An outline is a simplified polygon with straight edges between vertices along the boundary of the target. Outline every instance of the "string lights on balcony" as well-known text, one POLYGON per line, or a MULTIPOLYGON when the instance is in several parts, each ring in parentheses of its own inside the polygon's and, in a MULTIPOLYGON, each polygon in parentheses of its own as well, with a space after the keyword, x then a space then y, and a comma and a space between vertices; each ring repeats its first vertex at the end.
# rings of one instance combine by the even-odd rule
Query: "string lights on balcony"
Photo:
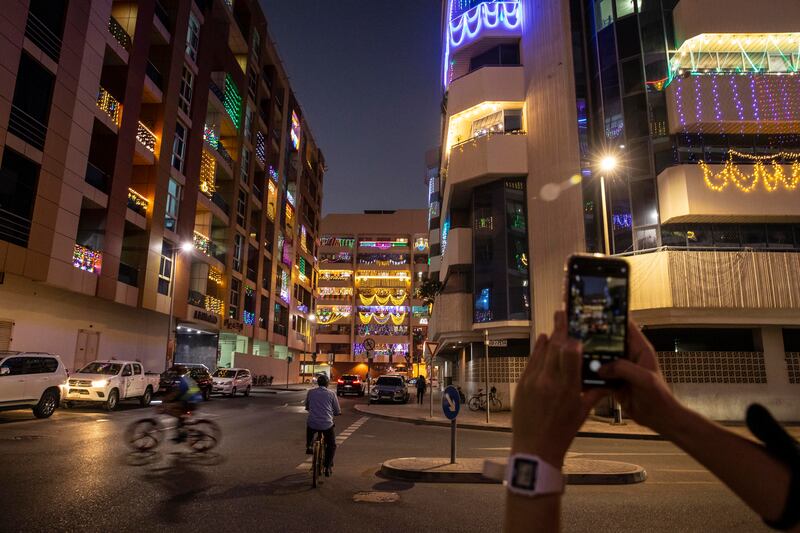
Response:
POLYGON ((99 273, 102 265, 102 253, 76 243, 73 250, 73 266, 89 273, 99 273))
POLYGON ((699 165, 702 169, 704 182, 709 189, 718 192, 725 190, 731 184, 742 192, 752 192, 761 182, 767 192, 774 192, 781 188, 786 191, 795 191, 800 185, 800 152, 782 152, 774 154, 761 156, 747 154, 734 150, 730 150, 728 159, 720 172, 715 173, 705 161, 700 161, 699 165), (734 157, 754 162, 752 174, 748 175, 743 172, 734 161, 734 157), (792 160, 791 167, 791 177, 787 176, 783 166, 778 161, 779 159, 792 160), (767 167, 766 162, 770 162, 771 172, 767 167))

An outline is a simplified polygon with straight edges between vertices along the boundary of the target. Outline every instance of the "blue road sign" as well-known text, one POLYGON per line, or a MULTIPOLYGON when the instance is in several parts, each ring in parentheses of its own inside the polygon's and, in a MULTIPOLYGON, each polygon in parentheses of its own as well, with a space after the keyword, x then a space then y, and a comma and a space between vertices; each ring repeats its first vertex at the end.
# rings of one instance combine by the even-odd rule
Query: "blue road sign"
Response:
POLYGON ((460 396, 456 387, 452 386, 448 386, 445 390, 442 399, 442 406, 444 414, 449 420, 454 420, 457 416, 460 410, 460 396))

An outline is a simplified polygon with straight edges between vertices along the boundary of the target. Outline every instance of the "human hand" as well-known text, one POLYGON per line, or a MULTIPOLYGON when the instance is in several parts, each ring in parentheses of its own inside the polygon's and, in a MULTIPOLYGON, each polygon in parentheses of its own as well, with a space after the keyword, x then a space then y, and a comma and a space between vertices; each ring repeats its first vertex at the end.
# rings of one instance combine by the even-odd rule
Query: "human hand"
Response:
POLYGON ((551 337, 543 334, 538 337, 531 356, 516 388, 514 406, 512 412, 512 452, 538 455, 553 466, 561 467, 568 448, 590 410, 609 391, 594 389, 581 393, 581 378, 582 344, 578 341, 568 337, 566 315, 562 310, 555 314, 555 325, 551 337))
POLYGON ((614 392, 624 409, 637 422, 664 434, 668 433, 669 425, 681 417, 674 416, 682 407, 672 393, 661 374, 654 348, 633 321, 628 322, 628 359, 621 359, 602 366, 598 372, 601 377, 608 379, 617 379, 622 381, 622 386, 614 392))

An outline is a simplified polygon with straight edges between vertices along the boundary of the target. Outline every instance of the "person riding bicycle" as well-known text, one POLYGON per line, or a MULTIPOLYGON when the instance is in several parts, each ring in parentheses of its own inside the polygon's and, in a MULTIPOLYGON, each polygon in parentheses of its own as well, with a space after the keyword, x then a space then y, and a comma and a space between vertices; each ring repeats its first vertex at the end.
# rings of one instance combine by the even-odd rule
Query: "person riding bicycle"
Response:
POLYGON ((317 378, 318 388, 310 389, 305 400, 305 408, 309 413, 307 422, 306 441, 306 454, 313 454, 312 442, 317 431, 323 433, 325 441, 325 463, 324 468, 326 477, 330 477, 336 448, 334 417, 341 415, 341 409, 336 394, 327 388, 329 383, 328 377, 323 374, 317 378))
POLYGON ((179 378, 178 382, 175 386, 163 399, 162 410, 165 414, 175 417, 177 421, 177 434, 174 440, 177 442, 183 442, 186 438, 186 433, 183 429, 186 414, 197 409, 197 405, 202 399, 202 394, 200 388, 191 376, 187 367, 176 365, 171 369, 179 378))

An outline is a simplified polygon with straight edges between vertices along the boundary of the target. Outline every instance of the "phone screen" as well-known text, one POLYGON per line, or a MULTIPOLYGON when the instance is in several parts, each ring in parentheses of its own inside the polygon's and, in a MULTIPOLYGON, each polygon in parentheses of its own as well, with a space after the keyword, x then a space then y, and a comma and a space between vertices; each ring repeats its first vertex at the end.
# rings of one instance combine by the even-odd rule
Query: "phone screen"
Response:
POLYGON ((602 365, 626 356, 628 313, 628 266, 624 261, 616 259, 576 256, 571 258, 568 268, 568 327, 570 336, 582 341, 583 347, 582 378, 585 387, 614 386, 602 378, 597 373, 602 365))

